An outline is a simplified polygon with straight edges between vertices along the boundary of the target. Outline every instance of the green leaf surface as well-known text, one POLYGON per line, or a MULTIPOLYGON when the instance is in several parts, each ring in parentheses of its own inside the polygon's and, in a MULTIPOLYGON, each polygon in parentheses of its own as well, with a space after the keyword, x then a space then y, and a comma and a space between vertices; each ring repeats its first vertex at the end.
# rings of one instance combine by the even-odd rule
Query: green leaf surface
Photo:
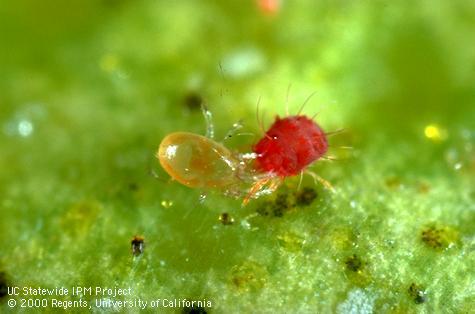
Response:
POLYGON ((406 313, 470 313, 475 306, 475 10, 474 1, 229 1, 4 1, 0 8, 0 269, 0 312, 28 312, 20 306, 23 299, 48 299, 44 312, 59 312, 64 307, 52 305, 52 300, 87 302, 92 308, 68 308, 78 312, 139 312, 139 307, 96 307, 96 300, 149 302, 145 311, 171 313, 406 313), (334 192, 307 176, 287 178, 278 191, 241 206, 242 196, 233 199, 220 190, 191 189, 169 179, 154 157, 161 140, 170 132, 183 131, 205 134, 206 124, 198 106, 204 101, 212 112, 217 140, 223 139, 234 123, 242 120, 242 134, 223 143, 234 152, 248 153, 277 116, 297 113, 312 92, 301 113, 315 118, 326 132, 344 130, 329 137, 331 161, 319 160, 309 168, 332 184, 334 192), (68 296, 8 296, 7 287, 68 288, 68 296), (130 295, 109 296, 96 292, 95 287, 131 289, 130 295), (72 295, 73 287, 92 287, 92 294, 72 295), (144 247, 130 248, 134 236, 143 237, 144 247), (278 3, 276 11, 266 11, 259 3, 278 3), (183 302, 173 307, 164 300, 183 302), (151 306, 159 298, 158 309, 151 306), (18 303, 11 309, 11 298, 18 303))

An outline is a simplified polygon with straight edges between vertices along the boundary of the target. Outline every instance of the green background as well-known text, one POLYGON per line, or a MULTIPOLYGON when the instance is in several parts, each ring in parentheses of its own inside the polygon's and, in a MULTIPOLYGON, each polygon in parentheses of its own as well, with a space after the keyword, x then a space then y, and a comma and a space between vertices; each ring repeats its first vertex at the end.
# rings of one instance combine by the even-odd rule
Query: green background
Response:
MULTIPOLYGON (((59 287, 87 286, 132 287, 133 296, 122 298, 212 300, 211 313, 248 312, 469 313, 475 306, 475 1, 282 1, 276 13, 265 12, 253 1, 48 1, 1 1, 0 10, 0 292, 8 286, 59 287), (217 138, 221 139, 236 121, 242 119, 245 131, 255 136, 238 136, 224 144, 234 151, 247 152, 262 135, 256 115, 258 97, 265 129, 277 115, 285 116, 287 97, 289 111, 295 114, 311 93, 315 93, 302 112, 315 118, 326 131, 346 130, 330 138, 332 162, 320 161, 310 167, 336 187, 334 194, 304 175, 302 186, 319 194, 310 205, 294 205, 299 178, 289 178, 279 191, 241 208, 241 199, 226 198, 222 191, 207 191, 206 201, 199 203, 200 193, 169 180, 153 156, 163 136, 176 130, 204 134, 205 124, 200 111, 188 99, 202 97, 214 115, 217 138), (134 234, 145 237, 145 252, 134 258, 129 244, 134 234), (227 211, 235 222, 224 226, 217 217, 227 211), (149 174, 156 171, 158 180, 149 174)), ((8 296, 1 296, 0 311, 8 310, 8 296)), ((166 312, 180 312, 184 309, 160 309, 166 312)))

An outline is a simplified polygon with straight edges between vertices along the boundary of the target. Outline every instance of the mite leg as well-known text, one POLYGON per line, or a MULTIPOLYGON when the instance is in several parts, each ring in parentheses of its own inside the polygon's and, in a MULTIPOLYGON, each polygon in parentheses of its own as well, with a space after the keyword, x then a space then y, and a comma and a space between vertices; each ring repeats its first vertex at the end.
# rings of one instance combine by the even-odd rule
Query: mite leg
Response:
POLYGON ((214 137, 214 130, 213 119, 211 111, 207 108, 206 104, 202 103, 201 107, 202 113, 204 117, 206 125, 206 137, 213 139, 214 137))
POLYGON ((321 177, 312 171, 308 170, 305 172, 307 173, 310 175, 311 175, 315 182, 315 184, 318 182, 324 186, 326 188, 332 192, 335 193, 335 190, 331 183, 321 177))
POLYGON ((303 170, 300 172, 300 176, 298 185, 297 190, 300 190, 301 184, 302 184, 304 171, 303 170))
POLYGON ((242 207, 246 206, 252 197, 259 191, 269 182, 270 178, 264 178, 255 182, 252 186, 248 193, 243 200, 242 205, 242 207))
POLYGON ((272 179, 271 178, 270 184, 267 190, 271 193, 275 191, 280 185, 283 181, 280 178, 276 177, 272 179))
POLYGON ((262 178, 255 182, 246 196, 243 201, 242 204, 243 207, 247 205, 251 198, 256 198, 264 194, 269 194, 273 192, 278 188, 281 183, 282 182, 280 178, 276 177, 269 177, 265 178, 262 178), (265 186, 268 185, 267 189, 265 186))
POLYGON ((233 124, 231 129, 227 132, 225 138, 224 136, 224 141, 227 141, 225 140, 229 139, 235 135, 237 131, 243 127, 242 120, 239 120, 233 124))

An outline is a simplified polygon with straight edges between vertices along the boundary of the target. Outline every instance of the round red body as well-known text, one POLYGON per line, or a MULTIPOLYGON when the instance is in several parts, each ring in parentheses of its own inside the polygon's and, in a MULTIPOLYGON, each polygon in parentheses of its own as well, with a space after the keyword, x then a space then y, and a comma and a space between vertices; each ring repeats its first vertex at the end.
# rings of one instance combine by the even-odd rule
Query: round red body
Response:
POLYGON ((302 170, 325 154, 328 148, 328 144, 326 136, 323 130, 311 119, 303 115, 289 116, 282 119, 277 115, 275 121, 266 134, 253 148, 254 153, 258 154, 255 163, 257 171, 274 173, 282 178, 299 174, 302 170))

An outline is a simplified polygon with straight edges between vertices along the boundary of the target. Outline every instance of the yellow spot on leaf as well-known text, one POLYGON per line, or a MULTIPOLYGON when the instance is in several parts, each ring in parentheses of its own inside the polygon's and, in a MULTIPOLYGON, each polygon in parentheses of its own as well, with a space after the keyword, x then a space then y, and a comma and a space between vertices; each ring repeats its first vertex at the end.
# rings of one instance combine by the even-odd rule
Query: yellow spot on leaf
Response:
POLYGON ((447 130, 443 128, 442 128, 436 124, 430 124, 425 127, 424 132, 425 137, 435 142, 440 142, 446 140, 448 136, 447 130))
POLYGON ((166 200, 162 200, 161 202, 161 206, 165 208, 171 208, 169 207, 173 206, 173 201, 166 200))

